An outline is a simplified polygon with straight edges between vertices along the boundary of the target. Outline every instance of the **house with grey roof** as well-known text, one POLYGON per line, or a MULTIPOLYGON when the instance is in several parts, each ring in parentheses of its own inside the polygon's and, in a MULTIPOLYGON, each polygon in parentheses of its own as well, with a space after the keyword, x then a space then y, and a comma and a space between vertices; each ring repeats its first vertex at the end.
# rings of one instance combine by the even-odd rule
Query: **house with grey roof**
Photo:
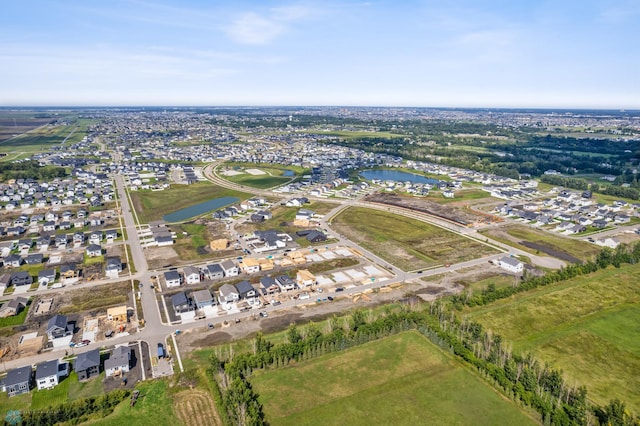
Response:
POLYGON ((7 375, 4 380, 4 387, 9 397, 30 392, 33 373, 31 364, 27 366, 21 367, 8 371, 7 375))
POLYGON ((95 349, 87 352, 82 353, 77 356, 74 366, 74 370, 75 370, 78 376, 78 381, 87 380, 100 374, 100 354, 99 349, 95 349))
POLYGON ((524 264, 515 258, 505 256, 498 260, 498 266, 503 269, 510 272, 515 273, 522 273, 524 268, 524 264))
POLYGON ((57 358, 56 360, 46 361, 41 363, 36 366, 35 379, 38 390, 53 388, 59 384, 60 379, 68 375, 69 372, 68 367, 68 363, 61 363, 57 358))
POLYGON ((107 360, 106 359, 104 365, 106 376, 109 377, 113 377, 122 375, 130 370, 131 354, 131 349, 127 346, 117 346, 112 352, 107 360))

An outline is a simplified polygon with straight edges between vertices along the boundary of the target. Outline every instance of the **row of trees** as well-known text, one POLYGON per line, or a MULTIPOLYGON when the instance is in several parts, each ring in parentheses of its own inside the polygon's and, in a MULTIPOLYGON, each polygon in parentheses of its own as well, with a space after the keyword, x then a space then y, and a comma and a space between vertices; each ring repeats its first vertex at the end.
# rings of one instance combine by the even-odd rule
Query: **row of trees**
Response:
POLYGON ((547 273, 543 276, 525 276, 517 286, 498 288, 490 286, 479 292, 470 293, 464 292, 450 297, 453 306, 460 310, 463 306, 479 306, 488 304, 497 300, 509 297, 517 293, 528 291, 540 287, 567 280, 575 277, 592 273, 612 265, 618 269, 623 263, 634 264, 640 262, 640 243, 631 246, 621 245, 615 249, 603 248, 593 260, 580 264, 574 264, 556 271, 547 273))
POLYGON ((0 181, 5 181, 11 179, 23 179, 46 180, 51 180, 57 177, 64 177, 68 174, 65 168, 54 166, 40 166, 37 161, 29 160, 31 161, 13 162, 0 162, 0 181))
POLYGON ((637 188, 631 187, 626 188, 621 186, 611 185, 605 184, 591 183, 586 180, 581 178, 567 177, 555 175, 545 175, 541 177, 541 182, 570 188, 580 190, 590 190, 598 193, 637 200, 640 199, 640 192, 637 188))
POLYGON ((390 308, 376 315, 371 312, 356 311, 347 319, 341 322, 335 319, 330 320, 324 334, 312 323, 302 333, 294 324, 287 330, 287 343, 274 345, 260 334, 253 341, 253 352, 235 355, 218 353, 210 358, 209 375, 214 378, 215 388, 214 393, 226 424, 253 425, 265 424, 264 414, 256 392, 252 388, 248 378, 255 369, 276 368, 332 352, 339 351, 406 330, 417 330, 435 343, 475 368, 485 379, 519 404, 529 406, 537 410, 545 424, 562 425, 594 424, 596 419, 602 424, 637 425, 639 420, 626 414, 624 404, 615 401, 603 408, 590 406, 587 399, 587 390, 583 387, 571 386, 563 377, 562 372, 541 364, 530 355, 513 354, 505 345, 500 337, 485 330, 477 322, 461 321, 444 303, 436 302, 427 306, 421 304, 396 310, 390 308))
POLYGON ((97 396, 80 399, 65 403, 61 405, 40 410, 26 411, 21 414, 22 426, 37 426, 52 425, 61 423, 74 424, 78 424, 87 420, 97 415, 101 418, 110 415, 116 405, 117 405, 130 395, 130 391, 121 389, 97 396))

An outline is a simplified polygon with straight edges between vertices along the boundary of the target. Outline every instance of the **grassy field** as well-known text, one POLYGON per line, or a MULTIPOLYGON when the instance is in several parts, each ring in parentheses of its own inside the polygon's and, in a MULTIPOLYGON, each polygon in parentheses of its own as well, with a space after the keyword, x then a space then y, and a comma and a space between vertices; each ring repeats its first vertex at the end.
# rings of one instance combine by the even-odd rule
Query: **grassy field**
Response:
POLYGON ((320 130, 318 131, 310 131, 307 133, 319 134, 323 135, 336 136, 345 139, 372 138, 402 138, 406 136, 406 135, 387 132, 360 131, 351 131, 347 130, 333 131, 324 131, 320 130))
POLYGON ((525 293, 468 312, 469 317, 500 334, 506 340, 512 342, 516 351, 531 351, 540 359, 564 370, 570 383, 586 385, 591 399, 605 405, 611 398, 620 398, 636 413, 640 412, 640 383, 637 379, 640 368, 640 305, 640 265, 625 265, 619 269, 611 268, 548 287, 525 293))
POLYGON ((169 390, 168 384, 166 380, 156 380, 139 383, 136 387, 140 392, 140 396, 134 408, 129 406, 129 398, 121 403, 115 408, 114 412, 105 418, 86 423, 87 424, 105 426, 111 425, 115 426, 128 425, 137 425, 172 426, 178 424, 169 390))
POLYGON ((488 192, 478 189, 466 189, 464 190, 456 191, 454 198, 445 198, 440 191, 430 192, 427 199, 441 204, 446 204, 456 202, 461 202, 489 198, 493 199, 488 192))
MULTIPOLYGON (((60 382, 57 386, 52 389, 33 391, 31 407, 32 410, 37 410, 47 408, 47 407, 59 405, 65 403, 68 399, 69 385, 71 381, 69 377, 60 382)), ((73 379, 77 381, 77 377, 73 379)))
MULTIPOLYGON (((0 152, 4 152, 8 154, 22 154, 28 155, 48 149, 53 146, 61 144, 63 140, 73 132, 73 134, 67 139, 66 144, 72 144, 81 140, 86 134, 87 127, 93 120, 81 120, 74 121, 68 125, 46 125, 31 130, 16 137, 0 142, 0 152)), ((8 160, 14 157, 7 155, 8 160)))
MULTIPOLYGON (((251 232, 257 230, 262 230, 277 229, 292 234, 293 238, 296 231, 303 228, 291 226, 300 208, 280 206, 271 209, 272 218, 261 223, 249 223, 236 228, 242 233, 251 232)), ((316 212, 318 214, 325 214, 334 209, 337 205, 337 204, 325 202, 314 202, 304 205, 302 208, 316 212)))
POLYGON ((479 232, 489 237, 533 254, 547 254, 558 258, 557 253, 568 255, 579 260, 589 260, 601 250, 598 246, 582 241, 569 238, 521 225, 515 225, 502 228, 479 232), (538 249, 525 246, 522 242, 530 242, 541 247, 538 249))
POLYGON ((225 179, 238 184, 261 189, 271 188, 280 185, 287 183, 290 179, 290 177, 279 176, 275 176, 267 174, 261 175, 253 175, 245 173, 245 174, 229 176, 219 175, 225 179))
POLYGON ((130 195, 140 223, 147 223, 154 220, 159 220, 165 215, 172 212, 216 198, 227 196, 236 197, 240 199, 246 199, 251 197, 251 195, 240 192, 222 188, 207 182, 200 182, 190 185, 172 185, 171 188, 163 191, 132 191, 130 195))
POLYGON ((387 212, 363 208, 348 208, 333 219, 332 223, 336 230, 375 254, 400 268, 407 270, 421 269, 448 263, 456 263, 473 259, 484 255, 497 253, 497 251, 474 240, 469 239, 446 230, 423 222, 387 212))
POLYGON ((452 424, 536 424, 513 403, 504 399, 476 376, 463 368, 417 332, 406 332, 345 351, 324 356, 277 370, 260 371, 251 378, 251 382, 260 396, 268 423, 275 425, 304 425, 435 424, 443 425, 452 424))

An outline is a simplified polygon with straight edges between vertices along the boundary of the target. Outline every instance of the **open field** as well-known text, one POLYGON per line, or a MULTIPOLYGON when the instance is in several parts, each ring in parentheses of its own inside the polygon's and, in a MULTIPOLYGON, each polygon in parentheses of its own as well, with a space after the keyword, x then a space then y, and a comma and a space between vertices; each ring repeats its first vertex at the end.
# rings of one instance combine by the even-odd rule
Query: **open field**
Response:
POLYGON ((267 421, 273 425, 302 424, 309 425, 408 424, 536 424, 513 403, 504 399, 477 377, 462 367, 417 332, 405 332, 342 352, 334 353, 284 368, 257 372, 250 380, 263 404, 267 421))
POLYGON ((315 131, 308 131, 308 133, 324 135, 335 136, 345 139, 372 138, 402 138, 406 136, 406 135, 387 132, 363 131, 351 131, 347 130, 333 131, 313 130, 315 131))
MULTIPOLYGON (((58 405, 65 403, 68 399, 69 385, 71 381, 69 377, 68 377, 63 380, 55 387, 53 389, 37 390, 33 391, 31 407, 32 410, 37 410, 58 405)), ((76 377, 73 379, 77 381, 76 377)))
POLYGON ((619 269, 611 268, 551 286, 524 293, 469 311, 467 315, 500 335, 506 340, 513 343, 514 349, 522 352, 531 351, 542 360, 564 370, 570 384, 587 385, 590 398, 600 404, 606 404, 611 398, 621 398, 633 412, 640 412, 640 382, 636 379, 640 366, 640 283, 637 278, 640 273, 640 265, 624 265, 619 269))
POLYGON ((421 269, 448 263, 456 263, 473 259, 498 252, 481 243, 453 233, 449 231, 423 222, 387 212, 362 208, 348 208, 332 219, 332 224, 337 231, 384 259, 402 269, 407 270, 421 269))
POLYGON ((441 204, 448 203, 462 202, 483 199, 491 199, 484 201, 496 200, 491 197, 489 193, 480 189, 465 189, 463 190, 453 192, 455 194, 454 198, 445 198, 440 191, 433 191, 429 193, 427 199, 441 204))
POLYGON ((218 417, 215 408, 214 401, 208 393, 201 390, 187 390, 179 393, 174 396, 174 408, 178 419, 181 425, 190 426, 211 426, 222 425, 221 421, 218 417))
POLYGON ((545 254, 565 260, 574 262, 577 260, 589 260, 599 252, 601 248, 592 244, 582 241, 561 236, 522 225, 514 225, 479 232, 489 237, 533 254, 545 254))
POLYGON ((27 155, 45 150, 60 144, 70 135, 65 144, 72 144, 81 140, 86 134, 87 127, 91 122, 91 120, 77 120, 68 125, 46 125, 30 129, 27 133, 23 133, 16 137, 11 137, 0 142, 0 151, 8 154, 6 158, 9 159, 16 158, 15 154, 27 155))
POLYGON ((221 176, 230 181, 238 184, 261 189, 271 188, 280 185, 287 183, 292 178, 281 176, 274 176, 269 174, 259 175, 253 175, 245 173, 246 174, 242 174, 231 176, 221 176))
POLYGON ((162 219, 163 216, 169 213, 216 198, 227 196, 236 197, 240 199, 247 199, 252 195, 223 188, 207 182, 199 182, 191 185, 172 185, 171 188, 163 191, 134 191, 130 192, 131 199, 138 216, 140 223, 147 223, 154 220, 162 219))
MULTIPOLYGON (((251 232, 257 230, 262 230, 275 229, 290 233, 295 239, 295 231, 303 229, 292 225, 296 215, 300 208, 292 207, 279 206, 271 209, 272 218, 260 223, 249 223, 241 225, 236 228, 241 233, 251 232)), ((333 203, 321 202, 313 202, 302 207, 302 208, 313 211, 322 215, 334 209, 337 205, 333 203)))
POLYGON ((140 391, 140 395, 136 404, 133 408, 129 406, 129 399, 126 399, 117 406, 112 414, 104 418, 86 423, 92 425, 108 426, 135 425, 173 426, 179 424, 174 411, 168 384, 166 380, 154 380, 140 383, 135 387, 140 391))

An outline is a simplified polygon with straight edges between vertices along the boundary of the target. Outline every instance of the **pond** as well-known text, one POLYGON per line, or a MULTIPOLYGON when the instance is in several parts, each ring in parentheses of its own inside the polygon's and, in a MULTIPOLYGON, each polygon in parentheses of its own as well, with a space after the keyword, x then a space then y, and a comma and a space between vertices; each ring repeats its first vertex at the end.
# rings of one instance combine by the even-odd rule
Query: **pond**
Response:
POLYGON ((291 177, 295 176, 295 172, 291 170, 285 170, 282 175, 282 176, 287 177, 291 177))
POLYGON ((360 173, 361 176, 368 180, 394 181, 399 182, 404 182, 408 181, 415 184, 429 184, 436 185, 440 180, 425 177, 420 175, 394 170, 365 170, 360 173))
POLYGON ((205 202, 188 207, 166 215, 162 218, 167 222, 180 222, 189 219, 234 203, 240 200, 238 198, 229 196, 225 196, 209 200, 205 202))

